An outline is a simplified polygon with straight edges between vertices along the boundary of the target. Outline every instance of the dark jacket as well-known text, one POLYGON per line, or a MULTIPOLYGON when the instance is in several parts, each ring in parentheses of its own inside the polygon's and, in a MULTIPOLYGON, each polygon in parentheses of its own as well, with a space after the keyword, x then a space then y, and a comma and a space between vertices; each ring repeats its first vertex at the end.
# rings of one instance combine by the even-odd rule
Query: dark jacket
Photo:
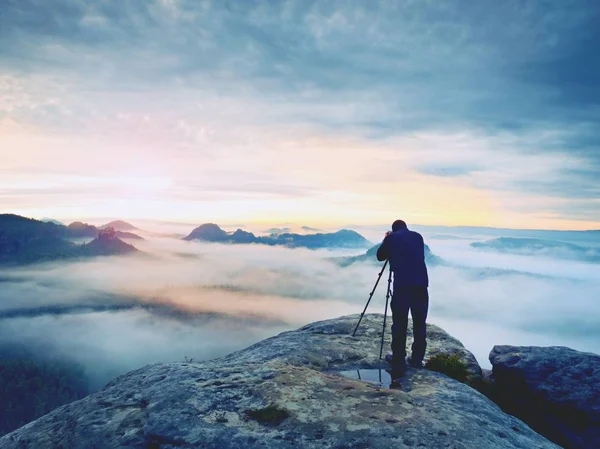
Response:
POLYGON ((407 229, 403 229, 392 233, 385 238, 377 252, 377 259, 380 261, 389 260, 394 276, 394 288, 419 286, 420 287, 428 287, 428 277, 427 268, 425 262, 425 253, 423 237, 419 233, 407 229))

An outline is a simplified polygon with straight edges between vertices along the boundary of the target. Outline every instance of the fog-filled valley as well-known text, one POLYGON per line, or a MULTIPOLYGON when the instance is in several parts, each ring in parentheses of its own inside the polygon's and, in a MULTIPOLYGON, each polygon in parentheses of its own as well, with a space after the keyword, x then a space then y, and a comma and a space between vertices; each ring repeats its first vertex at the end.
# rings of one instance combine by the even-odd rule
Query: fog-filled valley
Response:
MULTIPOLYGON (((222 356, 273 335, 318 320, 361 312, 381 266, 374 257, 350 259, 365 254, 365 248, 309 248, 255 244, 240 244, 182 240, 194 227, 178 224, 142 222, 134 232, 145 239, 130 240, 139 251, 117 256, 90 257, 29 264, 0 266, 0 356, 10 359, 14 351, 25 351, 32 359, 68 364, 81 384, 69 400, 98 389, 116 376, 150 363, 164 361, 203 360, 222 356)), ((419 228, 435 258, 429 266, 431 303, 428 322, 437 324, 462 341, 484 367, 490 366, 486 356, 494 344, 539 345, 562 345, 585 351, 600 352, 600 266, 577 252, 564 256, 569 247, 562 245, 558 254, 550 251, 511 252, 511 248, 483 248, 471 244, 517 235, 506 230, 419 228)), ((555 239, 597 252, 598 234, 564 233, 555 239)), ((351 227, 376 246, 387 226, 351 227)), ((381 282, 368 312, 384 312, 385 283, 381 282)), ((548 236, 532 231, 521 238, 548 240, 548 236)), ((249 229, 259 235, 284 231, 249 229)), ((236 227, 223 227, 232 232, 236 227)))

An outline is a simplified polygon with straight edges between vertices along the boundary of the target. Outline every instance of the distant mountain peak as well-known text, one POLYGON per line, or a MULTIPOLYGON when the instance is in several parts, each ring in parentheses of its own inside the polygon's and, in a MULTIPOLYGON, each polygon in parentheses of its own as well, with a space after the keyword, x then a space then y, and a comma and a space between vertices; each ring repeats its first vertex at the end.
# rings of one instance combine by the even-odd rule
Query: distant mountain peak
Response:
MULTIPOLYGON (((357 262, 368 262, 376 264, 380 263, 376 257, 377 251, 381 245, 378 244, 368 249, 366 253, 357 256, 343 257, 339 257, 331 259, 339 265, 345 267, 353 264, 357 262)), ((438 255, 433 254, 429 246, 426 243, 424 246, 425 260, 427 264, 431 266, 436 265, 444 265, 445 263, 438 255)))
POLYGON ((22 264, 62 260, 79 257, 126 254, 136 252, 137 248, 122 241, 119 237, 124 234, 135 236, 111 228, 100 230, 93 226, 82 222, 71 223, 68 227, 19 216, 6 214, 0 216, 0 264, 22 264), (91 242, 84 245, 79 245, 68 240, 73 237, 80 238, 95 237, 91 242))
POLYGON ((250 232, 242 230, 243 229, 238 228, 232 235, 255 235, 250 232))
POLYGON ((222 231, 222 230, 219 225, 218 225, 214 223, 205 223, 201 225, 196 229, 211 230, 218 230, 222 231))
POLYGON ((202 240, 212 242, 218 242, 226 240, 228 236, 227 232, 221 229, 217 224, 211 223, 206 223, 199 226, 192 231, 184 240, 202 240))
POLYGON ((338 230, 335 234, 342 235, 354 235, 352 236, 360 235, 359 233, 353 230, 345 229, 340 229, 342 230, 338 230))
POLYGON ((99 227, 101 229, 109 228, 113 228, 117 231, 131 231, 138 230, 140 229, 131 224, 125 221, 121 220, 116 220, 108 223, 104 225, 99 227))
MULTIPOLYGON (((121 230, 118 227, 105 225, 100 228, 90 224, 77 221, 68 225, 68 231, 69 229, 68 237, 73 238, 96 238, 103 230, 112 229, 116 237, 126 239, 143 240, 143 238, 133 233, 121 230)), ((124 222, 112 222, 117 224, 122 223, 132 226, 124 222)))
POLYGON ((68 225, 68 228, 72 229, 91 228, 95 228, 95 226, 80 221, 76 221, 71 223, 68 225))
POLYGON ((314 249, 321 248, 358 248, 369 247, 370 243, 362 236, 358 233, 354 231, 345 229, 332 233, 298 234, 289 232, 283 233, 272 233, 268 236, 264 237, 258 237, 253 233, 239 229, 232 233, 226 232, 217 225, 213 223, 205 223, 192 231, 184 240, 199 240, 213 242, 236 244, 245 244, 254 243, 275 246, 301 247, 314 249))
POLYGON ((106 241, 112 240, 117 238, 117 234, 115 229, 112 227, 105 227, 100 230, 97 237, 99 240, 106 241))
POLYGON ((65 225, 61 222, 57 220, 51 218, 45 217, 46 218, 42 218, 40 221, 47 223, 50 223, 61 226, 63 226, 65 225))
POLYGON ((117 232, 114 228, 110 227, 99 231, 98 236, 93 240, 83 246, 82 252, 86 255, 96 256, 99 255, 119 255, 133 253, 138 251, 135 247, 121 240, 117 235, 117 232))
POLYGON ((471 243, 471 247, 486 251, 492 251, 524 256, 540 256, 561 259, 582 261, 596 263, 600 261, 600 249, 593 247, 583 246, 565 241, 546 239, 523 237, 499 237, 487 241, 471 243))

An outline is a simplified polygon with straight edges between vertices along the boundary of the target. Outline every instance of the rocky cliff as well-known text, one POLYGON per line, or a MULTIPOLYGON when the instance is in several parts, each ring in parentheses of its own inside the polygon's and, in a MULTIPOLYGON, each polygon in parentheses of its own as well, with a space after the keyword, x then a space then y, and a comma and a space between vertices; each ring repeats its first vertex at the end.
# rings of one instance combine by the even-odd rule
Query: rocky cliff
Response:
POLYGON ((493 366, 494 389, 497 402, 506 410, 524 419, 536 430, 566 448, 580 449, 593 448, 600 448, 600 355, 584 353, 564 347, 529 347, 495 346, 490 354, 490 360, 493 366))
MULTIPOLYGON (((354 370, 377 370, 382 316, 367 314, 356 337, 350 335, 358 319, 356 315, 311 324, 295 331, 287 332, 220 359, 197 363, 163 363, 148 366, 115 379, 102 390, 77 402, 64 406, 0 439, 0 449, 86 448, 366 448, 557 448, 519 420, 501 411, 497 406, 475 390, 442 374, 426 370, 409 370, 398 389, 342 376, 354 370)), ((455 354, 468 368, 471 377, 476 378, 482 373, 474 357, 455 339, 436 326, 428 326, 430 346, 426 357, 441 353, 455 354)))

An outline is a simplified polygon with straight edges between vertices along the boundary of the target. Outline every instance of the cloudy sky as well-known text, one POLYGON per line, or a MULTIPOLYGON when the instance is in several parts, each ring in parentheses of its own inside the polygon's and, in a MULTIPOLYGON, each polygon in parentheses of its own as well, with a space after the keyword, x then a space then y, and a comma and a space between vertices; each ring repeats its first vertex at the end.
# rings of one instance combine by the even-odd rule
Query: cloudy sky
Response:
POLYGON ((0 209, 29 216, 66 218, 110 217, 229 222, 283 222, 321 225, 386 223, 401 215, 410 223, 580 229, 600 228, 600 57, 600 4, 596 1, 359 1, 43 0, 0 0, 0 209))

